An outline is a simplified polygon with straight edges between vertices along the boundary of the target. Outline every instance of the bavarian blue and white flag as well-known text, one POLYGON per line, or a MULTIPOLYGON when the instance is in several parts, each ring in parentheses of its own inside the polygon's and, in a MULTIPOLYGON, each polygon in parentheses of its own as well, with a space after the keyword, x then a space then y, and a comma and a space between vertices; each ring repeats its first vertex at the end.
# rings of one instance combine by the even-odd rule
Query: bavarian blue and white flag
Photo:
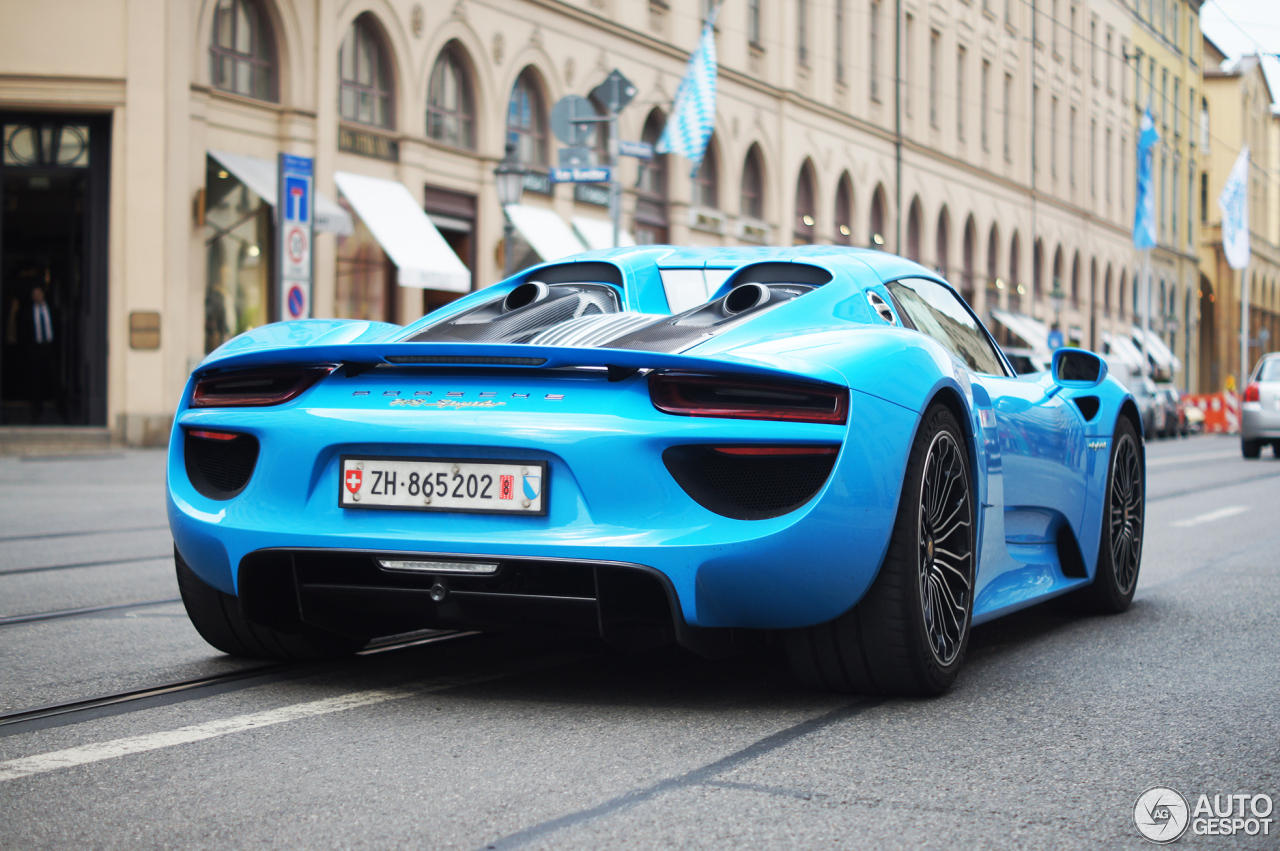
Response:
POLYGON ((717 64, 714 31, 714 23, 722 4, 717 4, 710 13, 704 27, 699 45, 689 60, 686 73, 676 93, 672 114, 655 148, 656 153, 674 152, 691 161, 696 172, 703 158, 707 144, 714 128, 716 99, 717 64))
POLYGON ((1149 104, 1140 122, 1137 156, 1137 187, 1133 233, 1133 241, 1136 248, 1141 250, 1153 248, 1156 244, 1155 223, 1155 207, 1152 180, 1152 165, 1154 145, 1160 138, 1156 128, 1149 104))
POLYGON ((1250 153, 1247 144, 1242 149, 1226 181, 1218 202, 1222 215, 1222 237, 1224 254, 1231 268, 1242 269, 1248 265, 1250 258, 1250 244, 1247 188, 1248 184, 1250 153))

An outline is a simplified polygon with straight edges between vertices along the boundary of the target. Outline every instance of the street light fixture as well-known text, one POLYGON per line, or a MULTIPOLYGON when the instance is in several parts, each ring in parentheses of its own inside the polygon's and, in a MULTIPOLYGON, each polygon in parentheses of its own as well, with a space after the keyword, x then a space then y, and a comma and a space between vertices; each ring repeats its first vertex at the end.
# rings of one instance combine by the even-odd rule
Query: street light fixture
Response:
POLYGON ((513 262, 512 253, 514 226, 505 209, 510 205, 517 205, 521 202, 527 170, 519 160, 517 144, 512 139, 506 143, 505 156, 494 170, 495 184, 500 204, 504 211, 503 248, 503 279, 510 275, 513 262))
POLYGON ((1055 315, 1055 324, 1060 325, 1060 315, 1066 296, 1065 292, 1061 288, 1059 278, 1054 278, 1053 282, 1053 286, 1049 296, 1055 315))

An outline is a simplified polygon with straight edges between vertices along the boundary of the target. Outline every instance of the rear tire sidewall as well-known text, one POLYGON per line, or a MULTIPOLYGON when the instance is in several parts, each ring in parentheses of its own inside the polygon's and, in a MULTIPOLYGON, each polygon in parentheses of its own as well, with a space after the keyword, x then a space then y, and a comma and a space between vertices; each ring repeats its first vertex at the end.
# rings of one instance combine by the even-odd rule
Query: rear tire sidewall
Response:
POLYGON ((1128 608, 1134 596, 1140 572, 1142 548, 1145 537, 1145 461, 1141 441, 1131 423, 1126 418, 1120 418, 1114 431, 1103 502, 1102 526, 1095 579, 1091 586, 1094 608, 1111 613, 1120 613, 1128 608), (1116 460, 1125 441, 1131 441, 1138 460, 1142 499, 1139 503, 1141 536, 1138 542, 1138 562, 1131 587, 1126 590, 1120 587, 1116 566, 1112 553, 1112 538, 1110 502, 1116 471, 1116 460))

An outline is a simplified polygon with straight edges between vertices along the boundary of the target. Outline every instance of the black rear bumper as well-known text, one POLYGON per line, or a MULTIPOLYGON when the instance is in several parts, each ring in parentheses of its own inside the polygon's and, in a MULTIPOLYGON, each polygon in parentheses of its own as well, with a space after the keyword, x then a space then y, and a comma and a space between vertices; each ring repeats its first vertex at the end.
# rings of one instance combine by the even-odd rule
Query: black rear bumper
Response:
POLYGON ((626 652, 636 652, 675 643, 711 659, 727 655, 752 642, 750 631, 693 627, 684 622, 673 587, 663 573, 643 565, 537 558, 349 550, 274 548, 249 553, 240 563, 238 587, 241 609, 248 620, 285 632, 307 625, 364 639, 424 629, 539 630, 584 636, 597 636, 626 652), (489 576, 397 572, 381 567, 378 559, 431 559, 497 562, 497 572, 489 576))

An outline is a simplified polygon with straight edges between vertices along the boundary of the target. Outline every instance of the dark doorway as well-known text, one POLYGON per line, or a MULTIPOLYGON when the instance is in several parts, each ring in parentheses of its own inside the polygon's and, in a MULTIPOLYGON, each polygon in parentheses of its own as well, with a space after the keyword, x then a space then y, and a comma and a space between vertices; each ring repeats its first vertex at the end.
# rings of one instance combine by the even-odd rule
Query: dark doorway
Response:
POLYGON ((103 116, 61 116, 0 113, 0 303, 3 307, 4 331, 0 355, 0 423, 7 425, 106 425, 107 232, 110 118, 103 116))

